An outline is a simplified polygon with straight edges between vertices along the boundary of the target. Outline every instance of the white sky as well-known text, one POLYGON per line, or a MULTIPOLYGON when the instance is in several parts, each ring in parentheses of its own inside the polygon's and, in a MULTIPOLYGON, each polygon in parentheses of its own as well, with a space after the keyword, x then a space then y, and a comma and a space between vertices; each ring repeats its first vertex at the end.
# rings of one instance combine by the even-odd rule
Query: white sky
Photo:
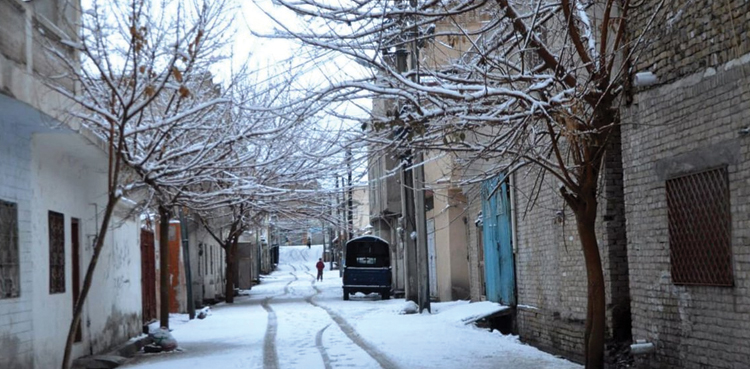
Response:
POLYGON ((462 322, 480 313, 501 308, 497 304, 486 302, 470 304, 465 301, 432 304, 433 314, 399 315, 406 302, 402 299, 380 300, 374 297, 355 296, 349 301, 342 301, 341 281, 338 270, 326 271, 323 282, 315 283, 315 264, 322 251, 322 246, 317 245, 308 250, 306 246, 281 247, 279 268, 245 295, 238 297, 233 305, 220 304, 212 308, 210 316, 203 320, 188 321, 185 315, 174 315, 170 325, 182 351, 157 354, 142 354, 122 368, 137 369, 264 368, 264 345, 271 345, 270 336, 277 353, 278 368, 301 369, 332 368, 378 368, 401 369, 423 368, 522 369, 577 369, 581 366, 545 353, 519 342, 518 338, 467 325, 462 322), (276 321, 269 323, 270 313, 262 306, 266 300, 276 321), (352 337, 361 342, 355 344, 352 337))

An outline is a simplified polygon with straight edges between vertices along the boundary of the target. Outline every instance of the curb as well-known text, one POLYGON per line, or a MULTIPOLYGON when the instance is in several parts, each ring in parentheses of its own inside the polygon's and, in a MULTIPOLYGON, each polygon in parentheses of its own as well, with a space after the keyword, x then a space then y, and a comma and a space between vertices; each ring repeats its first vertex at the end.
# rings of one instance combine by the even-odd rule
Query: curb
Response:
POLYGON ((138 338, 130 340, 107 353, 99 355, 86 356, 75 359, 72 364, 71 369, 108 369, 115 368, 125 363, 128 358, 133 357, 136 353, 140 351, 142 347, 152 342, 151 338, 147 336, 143 336, 138 338))

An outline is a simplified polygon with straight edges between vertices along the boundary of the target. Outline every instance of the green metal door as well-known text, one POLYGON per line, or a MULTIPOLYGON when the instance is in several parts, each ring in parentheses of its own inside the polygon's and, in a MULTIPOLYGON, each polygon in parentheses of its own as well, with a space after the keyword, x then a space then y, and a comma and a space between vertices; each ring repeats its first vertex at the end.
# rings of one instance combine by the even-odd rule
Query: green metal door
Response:
POLYGON ((511 306, 515 305, 515 276, 514 259, 511 234, 511 219, 509 189, 506 181, 500 181, 500 177, 496 177, 483 182, 481 190, 482 201, 484 257, 486 288, 486 295, 488 300, 511 306))

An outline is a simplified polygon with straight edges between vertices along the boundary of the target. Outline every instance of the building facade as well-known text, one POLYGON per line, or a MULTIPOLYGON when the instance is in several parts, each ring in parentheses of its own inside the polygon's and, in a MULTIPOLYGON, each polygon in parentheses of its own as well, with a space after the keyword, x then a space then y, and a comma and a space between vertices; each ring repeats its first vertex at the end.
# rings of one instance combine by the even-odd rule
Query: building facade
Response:
MULTIPOLYGON (((73 2, 31 2, 1 0, 0 8, 0 144, 3 148, 0 155, 0 331, 0 367, 25 369, 58 367, 61 362, 67 334, 73 314, 73 303, 80 293, 85 271, 92 254, 92 246, 98 235, 102 212, 107 200, 107 157, 96 139, 71 130, 67 124, 55 119, 64 103, 61 98, 44 87, 39 76, 54 73, 54 66, 47 58, 43 47, 67 30, 65 24, 74 24, 79 6, 73 2)), ((141 308, 140 257, 140 220, 132 215, 130 202, 122 201, 116 209, 83 312, 80 332, 72 349, 72 357, 102 352, 139 334, 141 330, 141 308)))
POLYGON ((749 304, 750 222, 748 216, 750 169, 750 63, 750 5, 743 1, 677 1, 658 12, 658 1, 648 1, 631 16, 632 30, 644 31, 644 42, 635 50, 639 58, 633 66, 634 72, 651 72, 659 79, 654 85, 633 87, 631 103, 623 109, 623 143, 625 199, 634 339, 653 345, 655 352, 636 357, 640 366, 646 368, 739 368, 750 362, 750 350, 747 345, 749 304), (654 14, 665 21, 648 26, 650 17, 654 14))

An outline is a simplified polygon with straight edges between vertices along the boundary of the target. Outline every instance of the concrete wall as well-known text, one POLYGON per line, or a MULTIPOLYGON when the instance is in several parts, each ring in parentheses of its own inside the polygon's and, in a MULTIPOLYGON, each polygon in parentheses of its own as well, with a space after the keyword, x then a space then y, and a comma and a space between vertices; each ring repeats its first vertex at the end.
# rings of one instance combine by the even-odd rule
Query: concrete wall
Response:
MULTIPOLYGON (((92 247, 106 201, 106 156, 94 148, 88 153, 81 137, 75 134, 39 133, 32 140, 32 172, 31 185, 34 197, 31 213, 33 238, 31 245, 34 268, 33 285, 35 368, 47 368, 59 366, 72 312, 72 269, 70 228, 71 218, 80 219, 81 265, 81 283, 93 251, 92 247), (47 213, 51 210, 65 215, 66 289, 64 293, 49 294, 49 250, 47 213), (67 149, 74 147, 76 141, 83 147, 76 151, 67 149), (93 155, 84 157, 85 153, 93 155)), ((140 233, 139 222, 130 214, 127 205, 121 205, 111 223, 83 315, 83 341, 75 345, 74 357, 95 352, 101 352, 138 334, 141 329, 140 233)))
POLYGON ((427 161, 424 167, 425 179, 425 188, 433 191, 433 209, 426 212, 426 219, 435 219, 435 235, 436 269, 438 300, 445 301, 469 298, 469 282, 468 255, 466 239, 466 229, 463 221, 466 202, 465 198, 455 184, 454 172, 455 166, 452 156, 433 156, 431 159, 429 154, 425 156, 427 161))
POLYGON ((480 188, 477 184, 467 185, 462 187, 463 194, 467 199, 464 215, 467 219, 466 228, 466 234, 470 296, 470 301, 482 301, 486 299, 485 283, 484 278, 484 263, 482 237, 482 223, 477 221, 482 210, 480 194, 480 188))
MULTIPOLYGON (((369 186, 354 186, 352 191, 353 207, 353 214, 352 218, 354 231, 357 236, 365 234, 371 231, 370 227, 369 186)), ((313 243, 317 244, 323 242, 317 242, 321 239, 315 236, 322 235, 319 233, 313 236, 313 243)))

